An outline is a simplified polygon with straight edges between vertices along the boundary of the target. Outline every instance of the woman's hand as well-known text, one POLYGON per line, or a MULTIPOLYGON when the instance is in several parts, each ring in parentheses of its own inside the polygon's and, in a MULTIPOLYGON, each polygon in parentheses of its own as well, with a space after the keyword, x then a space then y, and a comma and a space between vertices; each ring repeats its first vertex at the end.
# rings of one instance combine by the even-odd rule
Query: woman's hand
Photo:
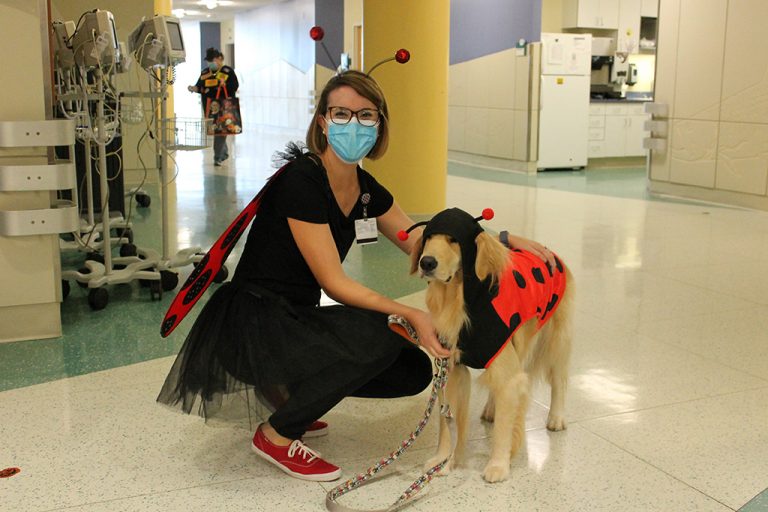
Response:
POLYGON ((190 85, 189 87, 188 85, 188 91, 191 92, 197 92, 197 87, 195 86, 190 85))
POLYGON ((510 248, 528 251, 547 263, 553 270, 556 266, 555 255, 547 247, 537 242, 524 238, 510 234, 508 237, 510 248))
POLYGON ((436 358, 446 358, 450 356, 450 351, 441 345, 436 334, 435 328, 430 315, 423 311, 414 308, 413 312, 409 313, 406 318, 411 325, 416 331, 419 337, 419 344, 432 356, 436 358))

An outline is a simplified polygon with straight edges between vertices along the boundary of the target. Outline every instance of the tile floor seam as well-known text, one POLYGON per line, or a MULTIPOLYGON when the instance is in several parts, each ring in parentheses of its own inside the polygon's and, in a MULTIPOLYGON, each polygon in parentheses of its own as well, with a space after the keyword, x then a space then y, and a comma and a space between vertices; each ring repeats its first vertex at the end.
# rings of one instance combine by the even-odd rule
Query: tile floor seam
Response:
MULTIPOLYGON (((46 509, 40 512, 55 512, 80 508, 86 506, 110 503, 145 497, 172 493, 175 492, 201 488, 234 483, 257 479, 261 477, 248 477, 230 480, 226 480, 185 487, 182 487, 154 492, 144 493, 112 499, 87 502, 59 508, 46 509)), ((327 493, 319 482, 307 482, 318 486, 324 497, 327 493)), ((285 478, 291 478, 286 476, 285 478)))
POLYGON ((680 483, 698 493, 710 499, 732 511, 737 512, 738 510, 724 503, 720 500, 695 487, 689 483, 659 467, 635 453, 590 429, 585 425, 579 425, 592 434, 632 457, 666 475, 670 478, 680 483))
MULTIPOLYGON (((655 275, 652 273, 648 274, 657 279, 674 281, 681 284, 701 289, 711 293, 715 293, 728 296, 742 301, 751 303, 759 307, 766 307, 768 304, 757 302, 752 299, 739 296, 727 291, 723 291, 714 289, 694 283, 684 281, 672 276, 667 276, 655 275)), ((737 311, 741 308, 735 309, 723 309, 722 312, 737 311)), ((700 266, 710 266, 708 264, 700 266)))
MULTIPOLYGON (((725 397, 732 395, 760 390, 764 389, 768 389, 768 385, 760 385, 762 386, 752 387, 720 394, 708 395, 691 399, 657 405, 608 414, 592 417, 569 421, 570 424, 580 424, 585 422, 620 416, 626 414, 630 414, 649 411, 691 403, 699 401, 725 397)), ((536 402, 542 405, 540 402, 536 402)))
MULTIPOLYGON (((652 340, 652 341, 669 346, 673 347, 710 362, 715 363, 741 374, 743 374, 764 382, 768 385, 768 380, 763 376, 758 375, 723 362, 723 361, 709 357, 694 351, 689 348, 656 338, 655 335, 646 334, 635 331, 634 333, 652 340)), ((704 317, 709 315, 700 315, 704 317)), ((760 387, 754 389, 760 389, 760 387)))

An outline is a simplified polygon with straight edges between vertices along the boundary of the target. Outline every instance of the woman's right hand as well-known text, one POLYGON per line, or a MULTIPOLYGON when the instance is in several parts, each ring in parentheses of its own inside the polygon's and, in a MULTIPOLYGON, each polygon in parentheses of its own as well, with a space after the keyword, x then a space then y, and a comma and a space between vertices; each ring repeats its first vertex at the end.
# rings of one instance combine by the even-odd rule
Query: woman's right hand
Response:
POLYGON ((188 85, 188 91, 191 92, 197 92, 197 88, 194 86, 190 85, 189 87, 188 85))
POLYGON ((406 318, 416 331, 419 337, 419 344, 432 356, 436 358, 446 358, 450 356, 450 351, 441 345, 437 336, 435 328, 430 315, 422 310, 414 309, 406 318))

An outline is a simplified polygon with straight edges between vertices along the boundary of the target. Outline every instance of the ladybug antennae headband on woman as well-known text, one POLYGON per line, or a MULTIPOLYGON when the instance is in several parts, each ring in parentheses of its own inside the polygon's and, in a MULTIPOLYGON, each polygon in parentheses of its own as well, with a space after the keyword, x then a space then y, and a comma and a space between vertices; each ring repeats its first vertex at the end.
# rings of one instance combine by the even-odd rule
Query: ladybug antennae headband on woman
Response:
MULTIPOLYGON (((410 53, 407 49, 401 48, 395 52, 395 56, 384 59, 372 66, 366 74, 370 76, 373 71, 382 64, 395 60, 399 63, 404 64, 410 60, 410 53)), ((330 62, 335 66, 338 72, 340 65, 336 64, 327 47, 323 41, 324 35, 324 29, 319 26, 313 26, 309 33, 312 40, 319 42, 326 54, 330 62)))

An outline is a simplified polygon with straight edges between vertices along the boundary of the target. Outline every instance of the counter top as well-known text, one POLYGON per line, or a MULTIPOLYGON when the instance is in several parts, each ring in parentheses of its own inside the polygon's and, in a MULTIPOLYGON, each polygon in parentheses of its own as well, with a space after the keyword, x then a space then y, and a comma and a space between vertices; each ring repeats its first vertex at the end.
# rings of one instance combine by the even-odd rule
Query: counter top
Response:
POLYGON ((651 102, 654 100, 651 98, 629 98, 607 99, 597 99, 591 98, 589 103, 644 103, 651 102))

